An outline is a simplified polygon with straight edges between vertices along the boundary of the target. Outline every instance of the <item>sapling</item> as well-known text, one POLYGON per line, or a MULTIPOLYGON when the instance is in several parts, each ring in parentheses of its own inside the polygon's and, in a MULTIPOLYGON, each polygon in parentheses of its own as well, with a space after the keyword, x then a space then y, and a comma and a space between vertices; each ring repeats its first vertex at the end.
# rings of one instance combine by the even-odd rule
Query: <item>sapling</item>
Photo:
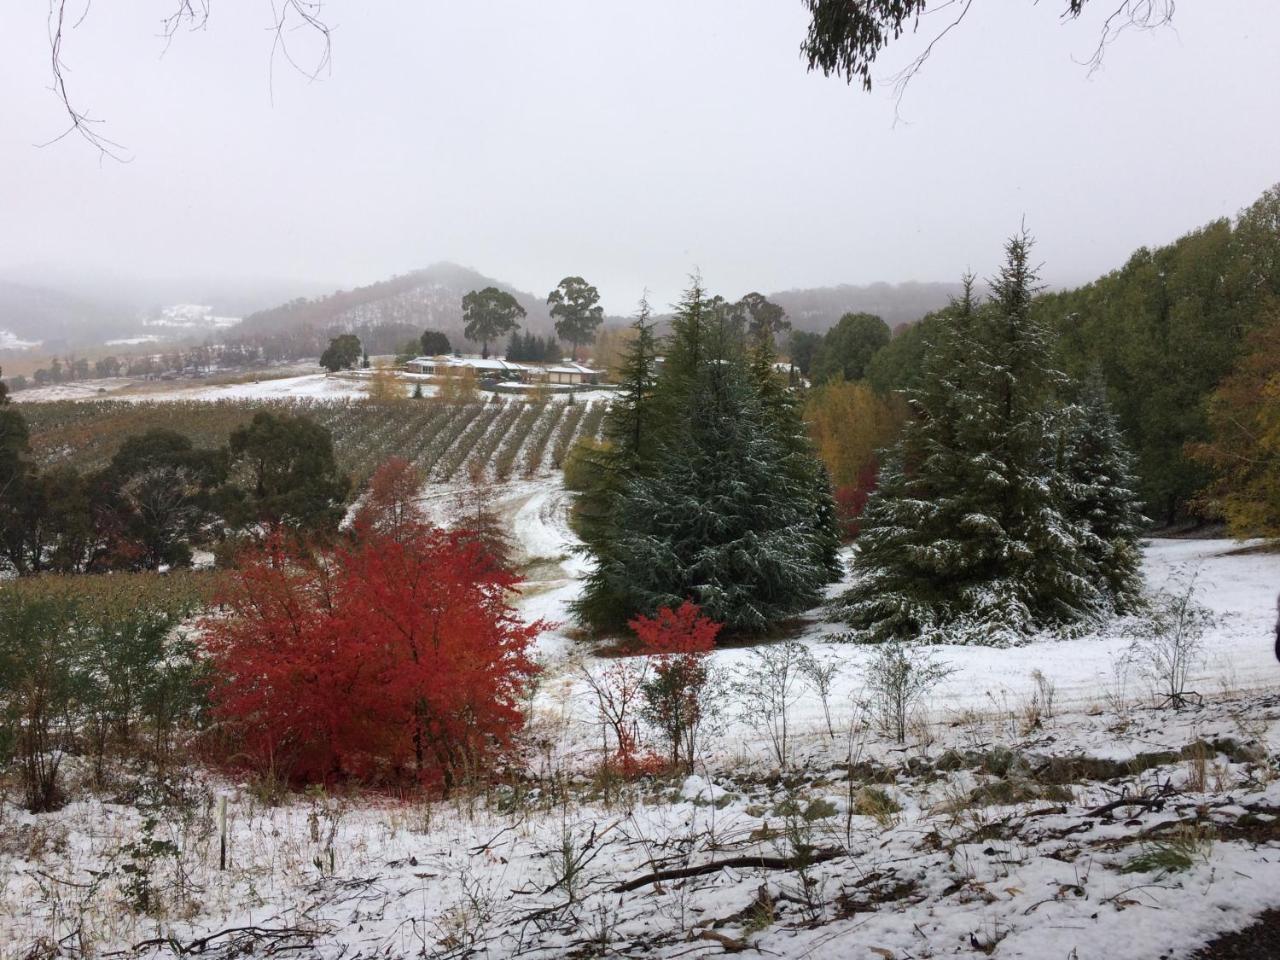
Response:
POLYGON ((920 648, 910 647, 897 640, 884 643, 876 651, 867 665, 867 685, 870 692, 870 705, 883 730, 899 743, 904 743, 911 714, 927 694, 939 683, 955 671, 951 666, 936 661, 932 653, 920 648))
POLYGON ((755 648, 731 687, 740 705, 742 719, 756 731, 766 735, 779 766, 788 767, 790 756, 790 711, 800 694, 808 650, 794 639, 755 648))
POLYGON ((639 639, 643 653, 652 655, 652 669, 641 686, 643 701, 641 715, 657 731, 668 746, 671 765, 691 772, 707 723, 716 711, 717 699, 711 666, 707 658, 721 625, 703 616, 696 605, 686 602, 677 609, 661 608, 655 618, 637 617, 629 624, 639 639))
POLYGON ((838 660, 819 658, 806 648, 801 666, 803 674, 820 698, 829 739, 836 739, 830 706, 830 697, 839 668, 838 660))
POLYGON ((1148 616, 1137 621, 1130 631, 1131 642, 1129 657, 1153 686, 1160 699, 1159 705, 1180 708, 1193 700, 1199 701, 1200 695, 1188 689, 1192 672, 1205 662, 1204 635, 1214 621, 1212 614, 1195 600, 1195 576, 1191 576, 1184 589, 1176 593, 1161 591, 1150 601, 1148 616))

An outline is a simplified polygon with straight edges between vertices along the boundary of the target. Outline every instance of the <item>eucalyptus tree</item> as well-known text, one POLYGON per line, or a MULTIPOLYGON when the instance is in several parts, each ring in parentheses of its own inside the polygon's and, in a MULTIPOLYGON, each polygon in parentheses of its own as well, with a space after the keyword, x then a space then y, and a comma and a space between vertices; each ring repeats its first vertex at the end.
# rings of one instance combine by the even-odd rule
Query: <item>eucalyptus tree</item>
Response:
POLYGON ((599 304, 599 294, 596 287, 587 283, 581 276, 564 277, 548 296, 547 302, 551 309, 557 335, 572 344, 572 359, 577 362, 579 344, 590 341, 603 320, 603 311, 599 304))
POLYGON ((468 340, 482 342, 482 357, 489 358, 488 344, 498 339, 518 329, 521 321, 526 315, 526 311, 510 293, 492 286, 469 292, 462 299, 464 334, 468 340))

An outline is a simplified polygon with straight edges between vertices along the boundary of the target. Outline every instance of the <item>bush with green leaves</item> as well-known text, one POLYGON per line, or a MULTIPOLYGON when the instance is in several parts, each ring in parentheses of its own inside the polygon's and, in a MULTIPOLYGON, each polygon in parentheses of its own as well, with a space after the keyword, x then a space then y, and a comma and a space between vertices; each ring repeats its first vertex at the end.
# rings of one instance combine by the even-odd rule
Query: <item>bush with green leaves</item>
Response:
POLYGON ((180 626, 206 602, 214 583, 209 574, 118 574, 102 576, 48 577, 12 582, 0 588, 0 760, 16 759, 27 808, 35 812, 56 809, 63 799, 59 774, 65 754, 84 755, 99 782, 104 778, 107 757, 113 752, 162 765, 171 758, 179 732, 197 725, 203 713, 203 683, 191 641, 180 626))

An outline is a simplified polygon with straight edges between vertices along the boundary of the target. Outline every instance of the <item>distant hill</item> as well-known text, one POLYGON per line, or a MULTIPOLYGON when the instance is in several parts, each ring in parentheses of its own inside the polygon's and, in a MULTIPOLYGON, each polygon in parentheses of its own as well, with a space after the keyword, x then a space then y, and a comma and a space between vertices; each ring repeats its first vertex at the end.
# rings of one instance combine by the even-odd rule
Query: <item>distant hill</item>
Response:
POLYGON ((444 331, 454 343, 463 341, 461 300, 470 291, 493 285, 512 294, 526 311, 525 329, 543 335, 551 332, 554 326, 544 299, 457 264, 443 262, 387 280, 311 299, 299 299, 246 316, 240 324, 228 332, 228 337, 257 337, 306 332, 323 333, 376 330, 380 328, 420 331, 429 328, 444 331))
MULTIPOLYGON (((442 330, 456 343, 462 342, 461 299, 469 291, 493 285, 512 294, 526 311, 525 329, 543 336, 554 331, 545 299, 455 263, 443 262, 366 286, 309 299, 300 298, 250 315, 226 334, 231 338, 256 338, 298 334, 331 335, 340 332, 368 333, 382 329, 395 336, 428 328, 442 330)), ((958 283, 879 283, 781 291, 768 296, 786 310, 796 329, 824 332, 846 312, 866 311, 880 315, 892 327, 912 322, 947 303, 950 296, 959 292, 958 283)), ((626 323, 626 318, 609 318, 611 323, 626 323)))
POLYGON ((310 294, 324 288, 313 283, 259 278, 236 279, 103 277, 87 272, 41 267, 0 270, 0 352, 29 351, 49 355, 111 344, 201 340, 216 333, 243 315, 300 293, 310 294))
POLYGON ((24 344, 36 344, 50 350, 64 349, 66 345, 92 341, 96 342, 119 334, 131 325, 132 317, 128 307, 112 301, 78 296, 52 288, 0 280, 0 349, 15 349, 24 344))
POLYGON ((945 306, 950 298, 960 293, 961 286, 958 282, 938 283, 911 282, 896 284, 880 282, 866 285, 843 284, 829 287, 787 290, 768 294, 769 299, 784 308, 795 329, 823 333, 844 314, 850 312, 865 312, 879 315, 892 329, 918 320, 926 314, 945 306))

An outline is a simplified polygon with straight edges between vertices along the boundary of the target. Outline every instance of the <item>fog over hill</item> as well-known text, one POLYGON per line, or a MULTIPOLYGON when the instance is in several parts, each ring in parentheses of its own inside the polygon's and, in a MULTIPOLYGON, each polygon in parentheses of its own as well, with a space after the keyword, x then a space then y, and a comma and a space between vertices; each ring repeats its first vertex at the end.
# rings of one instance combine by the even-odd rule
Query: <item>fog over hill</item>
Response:
POLYGON ((466 267, 448 262, 439 262, 428 267, 351 290, 342 290, 312 299, 298 298, 272 308, 251 314, 234 330, 234 335, 255 336, 309 331, 320 332, 358 331, 386 327, 442 330, 453 340, 461 340, 463 327, 461 301, 468 292, 490 286, 495 286, 512 294, 526 311, 525 328, 543 335, 552 331, 552 322, 544 297, 525 292, 466 267))
POLYGON ((916 321, 928 313, 945 306, 950 298, 961 293, 961 284, 957 282, 908 283, 876 283, 861 285, 840 284, 835 286, 806 289, 792 289, 769 294, 769 298, 785 310, 795 329, 821 333, 830 327, 846 312, 864 312, 879 315, 892 329, 916 321))
MULTIPOLYGON (((314 299, 297 299, 246 317, 232 336, 255 336, 309 331, 318 332, 354 331, 393 327, 442 330, 454 341, 462 340, 461 299, 470 291, 493 285, 512 294, 526 310, 525 329, 543 336, 553 331, 553 323, 543 296, 523 291, 475 270, 449 262, 440 262, 419 270, 348 291, 342 290, 314 299)), ((780 291, 767 295, 786 310, 796 329, 823 332, 845 313, 863 311, 878 314, 892 326, 909 323, 942 306, 960 289, 959 283, 875 283, 780 291)), ((624 317, 610 317, 612 323, 626 322, 624 317)), ((665 319, 659 304, 659 319, 665 319)))
POLYGON ((138 278, 103 275, 49 267, 25 267, 0 271, 0 352, 64 353, 127 340, 142 342, 202 340, 248 314, 300 295, 313 295, 332 288, 332 284, 269 278, 138 278))

